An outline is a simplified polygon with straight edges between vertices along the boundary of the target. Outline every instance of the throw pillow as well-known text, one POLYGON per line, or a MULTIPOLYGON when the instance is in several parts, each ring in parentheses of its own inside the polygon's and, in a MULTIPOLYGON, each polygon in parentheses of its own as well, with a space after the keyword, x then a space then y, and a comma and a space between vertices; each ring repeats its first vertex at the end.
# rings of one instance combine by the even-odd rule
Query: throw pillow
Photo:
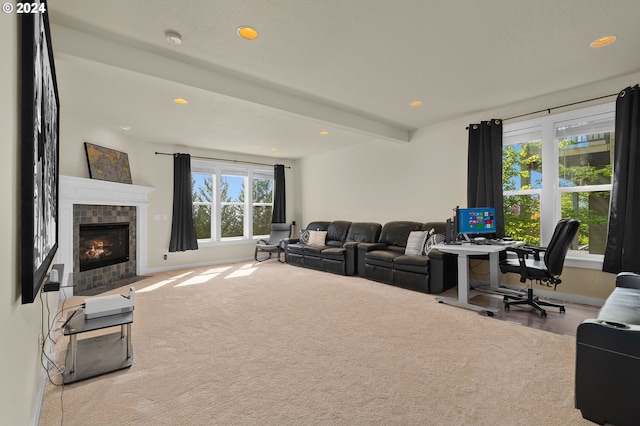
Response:
POLYGON ((425 242, 428 236, 428 231, 411 231, 408 238, 407 243, 405 250, 405 255, 420 255, 423 253, 425 242))
POLYGON ((309 242, 309 232, 311 231, 305 230, 301 230, 300 233, 300 243, 304 244, 308 244, 309 242))
POLYGON ((441 244, 445 242, 446 238, 444 234, 436 234, 434 233, 427 238, 424 248, 424 254, 427 255, 429 254, 431 250, 433 245, 437 244, 441 244))
POLYGON ((309 231, 309 240, 308 245, 324 246, 325 244, 326 237, 327 231, 309 231))

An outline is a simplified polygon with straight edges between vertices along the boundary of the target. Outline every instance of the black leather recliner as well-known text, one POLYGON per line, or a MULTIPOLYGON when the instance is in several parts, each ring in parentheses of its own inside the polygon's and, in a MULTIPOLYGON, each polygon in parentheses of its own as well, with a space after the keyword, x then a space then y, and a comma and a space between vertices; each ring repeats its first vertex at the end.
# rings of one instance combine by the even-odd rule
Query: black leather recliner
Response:
POLYGON ((324 245, 305 244, 298 239, 287 241, 285 245, 285 256, 286 262, 295 265, 343 275, 355 275, 357 270, 357 247, 360 242, 374 241, 378 238, 382 226, 378 223, 364 222, 335 221, 331 222, 311 222, 305 229, 327 231, 324 245))
POLYGON ((599 424, 610 424, 618 426, 636 425, 640 424, 640 407, 636 393, 640 382, 640 275, 623 271, 617 276, 615 289, 605 302, 595 319, 584 320, 578 327, 576 339, 577 344, 575 374, 575 407, 581 410, 582 416, 586 419, 599 424))
POLYGON ((457 285, 457 256, 433 250, 427 255, 406 255, 405 252, 410 231, 427 231, 434 229, 437 234, 444 234, 446 226, 445 222, 429 222, 425 223, 410 221, 395 221, 384 224, 380 236, 376 243, 363 243, 358 245, 358 274, 369 279, 427 293, 437 294, 457 285))

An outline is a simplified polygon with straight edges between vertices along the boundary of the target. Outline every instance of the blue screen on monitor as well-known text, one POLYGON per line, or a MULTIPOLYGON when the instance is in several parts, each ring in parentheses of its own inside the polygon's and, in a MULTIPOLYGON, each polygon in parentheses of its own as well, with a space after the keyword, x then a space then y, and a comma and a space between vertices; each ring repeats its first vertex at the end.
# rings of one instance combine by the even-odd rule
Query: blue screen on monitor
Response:
POLYGON ((495 208, 487 207, 478 207, 474 208, 458 208, 458 233, 463 234, 496 233, 496 213, 495 208))

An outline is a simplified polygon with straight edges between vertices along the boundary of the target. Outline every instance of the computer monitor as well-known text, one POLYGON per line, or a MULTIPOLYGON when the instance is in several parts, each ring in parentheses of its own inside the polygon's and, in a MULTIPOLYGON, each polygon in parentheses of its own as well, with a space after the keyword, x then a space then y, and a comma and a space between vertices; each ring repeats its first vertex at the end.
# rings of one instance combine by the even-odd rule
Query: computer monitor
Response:
POLYGON ((472 208, 457 208, 457 233, 464 235, 489 234, 496 234, 496 210, 492 207, 476 207, 472 208))

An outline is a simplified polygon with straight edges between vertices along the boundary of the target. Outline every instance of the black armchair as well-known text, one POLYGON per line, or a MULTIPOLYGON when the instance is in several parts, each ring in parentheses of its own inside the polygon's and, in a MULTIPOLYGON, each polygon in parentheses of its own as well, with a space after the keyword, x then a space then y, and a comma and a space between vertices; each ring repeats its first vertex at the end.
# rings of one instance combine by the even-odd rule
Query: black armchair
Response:
POLYGON ((524 283, 529 280, 526 297, 511 295, 504 295, 505 310, 509 310, 511 305, 529 305, 540 311, 541 317, 547 317, 546 312, 543 306, 559 308, 560 312, 565 312, 565 305, 540 300, 533 295, 532 281, 536 280, 549 286, 553 285, 555 291, 557 285, 561 283, 560 277, 568 250, 576 237, 580 224, 579 220, 569 219, 562 219, 557 224, 548 247, 527 246, 519 248, 509 248, 508 250, 517 253, 519 259, 506 259, 500 262, 500 268, 503 273, 513 273, 520 274, 520 281, 524 283), (544 253, 544 259, 540 258, 540 253, 544 253), (533 259, 528 258, 533 255, 533 259))
POLYGON ((261 239, 257 241, 254 254, 255 260, 259 262, 266 260, 271 259, 273 253, 277 253, 277 258, 280 262, 280 255, 284 250, 284 245, 283 240, 290 237, 291 229, 291 224, 283 223, 272 223, 269 239, 261 239), (268 252, 270 256, 261 260, 258 259, 258 252, 268 252))

